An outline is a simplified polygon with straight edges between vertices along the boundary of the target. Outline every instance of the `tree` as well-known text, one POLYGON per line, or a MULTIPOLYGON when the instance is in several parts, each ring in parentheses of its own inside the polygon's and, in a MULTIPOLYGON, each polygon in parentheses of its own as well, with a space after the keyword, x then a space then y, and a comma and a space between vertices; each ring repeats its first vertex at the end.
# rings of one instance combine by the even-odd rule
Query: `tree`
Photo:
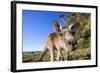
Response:
POLYGON ((79 38, 83 36, 84 36, 84 37, 88 35, 89 38, 90 36, 91 29, 89 28, 91 28, 90 21, 91 23, 90 18, 91 17, 89 13, 72 13, 68 18, 66 21, 67 23, 66 22, 65 27, 70 26, 68 25, 72 24, 77 21, 78 22, 80 23, 78 30, 77 35, 79 38))

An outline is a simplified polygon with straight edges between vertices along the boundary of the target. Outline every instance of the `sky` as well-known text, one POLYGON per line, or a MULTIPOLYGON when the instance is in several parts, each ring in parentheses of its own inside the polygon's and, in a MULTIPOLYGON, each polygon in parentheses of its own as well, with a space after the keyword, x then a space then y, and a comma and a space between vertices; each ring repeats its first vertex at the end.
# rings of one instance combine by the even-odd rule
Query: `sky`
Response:
POLYGON ((45 45, 45 41, 49 33, 54 32, 52 25, 53 20, 55 20, 55 19, 59 21, 59 22, 63 24, 61 25, 64 25, 64 19, 61 21, 60 22, 59 15, 61 14, 65 14, 67 16, 70 14, 66 12, 67 13, 63 12, 59 12, 47 11, 42 11, 28 10, 23 10, 22 13, 22 34, 23 32, 22 37, 23 41, 22 39, 23 43, 22 42, 23 46, 23 51, 42 51, 44 49, 45 45))

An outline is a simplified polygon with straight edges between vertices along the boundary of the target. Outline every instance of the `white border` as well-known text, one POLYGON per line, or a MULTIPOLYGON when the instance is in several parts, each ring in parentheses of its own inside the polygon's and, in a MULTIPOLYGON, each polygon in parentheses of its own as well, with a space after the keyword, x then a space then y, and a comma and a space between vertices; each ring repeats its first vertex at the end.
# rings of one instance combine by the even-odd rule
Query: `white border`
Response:
POLYGON ((89 8, 75 7, 69 7, 65 6, 67 7, 61 6, 53 6, 39 5, 35 5, 21 4, 17 4, 17 15, 16 13, 17 19, 17 23, 16 21, 17 25, 16 23, 17 29, 17 39, 16 41, 17 45, 17 49, 16 47, 17 55, 16 53, 17 57, 16 59, 17 63, 17 70, 27 69, 31 69, 46 68, 59 67, 63 67, 78 66, 91 65, 95 65, 96 62, 94 61, 96 60, 95 53, 96 49, 95 45, 96 46, 95 42, 96 40, 95 41, 96 35, 95 36, 96 32, 95 29, 96 21, 95 16, 96 10, 92 8, 93 9, 89 8), (57 62, 46 62, 34 63, 36 62, 30 63, 22 63, 22 9, 31 10, 40 10, 45 11, 43 10, 48 11, 58 11, 62 12, 60 11, 65 12, 78 12, 91 13, 91 60, 85 60, 73 61, 57 62))

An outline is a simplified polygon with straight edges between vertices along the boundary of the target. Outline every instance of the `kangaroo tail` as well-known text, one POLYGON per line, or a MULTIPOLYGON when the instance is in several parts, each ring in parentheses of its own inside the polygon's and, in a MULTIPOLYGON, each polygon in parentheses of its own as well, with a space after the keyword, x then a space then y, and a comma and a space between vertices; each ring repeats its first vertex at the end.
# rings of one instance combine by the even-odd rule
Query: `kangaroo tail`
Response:
POLYGON ((37 62, 41 61, 44 56, 48 50, 46 47, 45 47, 43 52, 42 52, 40 56, 36 61, 37 62))

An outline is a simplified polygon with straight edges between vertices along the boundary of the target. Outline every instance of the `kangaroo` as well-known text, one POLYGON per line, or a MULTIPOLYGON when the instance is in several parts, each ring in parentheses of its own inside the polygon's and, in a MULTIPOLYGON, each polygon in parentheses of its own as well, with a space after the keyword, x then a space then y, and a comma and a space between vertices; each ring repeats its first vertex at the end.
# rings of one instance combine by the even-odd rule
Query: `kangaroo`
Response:
POLYGON ((75 36, 75 34, 77 30, 78 27, 76 26, 80 24, 78 23, 71 24, 68 28, 63 28, 59 22, 55 20, 53 23, 53 27, 56 31, 57 32, 49 33, 45 43, 45 47, 43 52, 41 54, 38 60, 39 61, 43 58, 46 52, 49 51, 50 55, 50 60, 53 61, 54 61, 54 52, 55 48, 57 51, 57 55, 56 60, 60 60, 60 57, 62 61, 63 59, 63 57, 61 51, 62 47, 66 52, 67 54, 66 54, 68 58, 68 54, 68 53, 76 49, 77 47, 77 40, 75 36))

